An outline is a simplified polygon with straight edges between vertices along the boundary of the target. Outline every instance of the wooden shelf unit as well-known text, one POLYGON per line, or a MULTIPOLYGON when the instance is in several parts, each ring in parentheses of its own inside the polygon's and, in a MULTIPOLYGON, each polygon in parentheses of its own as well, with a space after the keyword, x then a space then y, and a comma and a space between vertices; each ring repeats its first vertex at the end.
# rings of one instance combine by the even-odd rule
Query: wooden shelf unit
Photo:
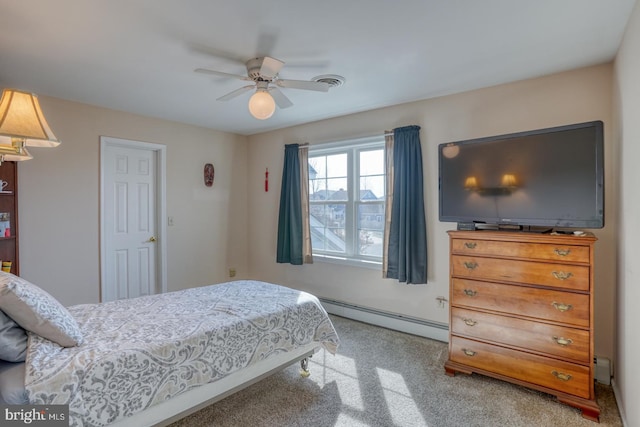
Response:
POLYGON ((0 236, 0 261, 12 261, 11 273, 19 275, 19 271, 18 222, 18 201, 17 166, 16 162, 4 161, 0 166, 0 180, 4 181, 8 183, 4 189, 0 193, 0 213, 9 213, 10 231, 10 237, 0 236))
POLYGON ((600 409, 596 402, 594 387, 593 289, 594 279, 594 245, 597 239, 590 233, 580 236, 491 231, 450 231, 450 320, 449 357, 445 365, 446 374, 453 376, 456 372, 482 374, 555 395, 559 401, 581 409, 583 417, 595 421, 599 420, 600 409))

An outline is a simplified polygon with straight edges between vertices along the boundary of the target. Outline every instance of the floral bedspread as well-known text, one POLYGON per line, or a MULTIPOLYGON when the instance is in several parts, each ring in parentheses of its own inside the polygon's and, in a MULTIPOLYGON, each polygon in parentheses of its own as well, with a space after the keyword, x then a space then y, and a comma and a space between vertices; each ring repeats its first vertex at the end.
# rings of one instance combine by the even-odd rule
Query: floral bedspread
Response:
POLYGON ((31 404, 70 404, 70 426, 102 426, 131 415, 200 385, 214 381, 263 359, 315 341, 334 354, 340 341, 331 322, 315 295, 260 281, 236 281, 227 283, 132 299, 104 303, 72 306, 68 309, 77 320, 85 339, 80 347, 66 348, 30 333, 26 367, 25 385, 31 404))

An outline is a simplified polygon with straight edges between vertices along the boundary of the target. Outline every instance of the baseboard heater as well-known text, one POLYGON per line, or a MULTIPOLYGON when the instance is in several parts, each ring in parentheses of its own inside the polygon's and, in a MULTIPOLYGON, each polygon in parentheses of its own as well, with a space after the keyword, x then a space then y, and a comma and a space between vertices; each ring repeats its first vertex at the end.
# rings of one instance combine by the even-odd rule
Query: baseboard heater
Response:
POLYGON ((320 301, 327 312, 336 315, 395 330, 441 341, 448 342, 449 332, 449 328, 448 324, 430 321, 409 316, 393 313, 320 297, 320 301))

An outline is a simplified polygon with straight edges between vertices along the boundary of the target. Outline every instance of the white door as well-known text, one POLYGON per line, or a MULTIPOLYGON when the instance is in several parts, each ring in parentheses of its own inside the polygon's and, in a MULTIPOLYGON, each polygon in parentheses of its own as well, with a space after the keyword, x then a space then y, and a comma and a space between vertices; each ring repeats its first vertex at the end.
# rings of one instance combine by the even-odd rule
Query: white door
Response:
POLYGON ((102 302, 153 294, 165 291, 161 258, 164 245, 160 244, 163 235, 159 204, 164 198, 158 196, 163 185, 159 185, 158 175, 164 171, 159 165, 159 152, 157 144, 149 144, 104 137, 102 141, 102 208, 102 302))

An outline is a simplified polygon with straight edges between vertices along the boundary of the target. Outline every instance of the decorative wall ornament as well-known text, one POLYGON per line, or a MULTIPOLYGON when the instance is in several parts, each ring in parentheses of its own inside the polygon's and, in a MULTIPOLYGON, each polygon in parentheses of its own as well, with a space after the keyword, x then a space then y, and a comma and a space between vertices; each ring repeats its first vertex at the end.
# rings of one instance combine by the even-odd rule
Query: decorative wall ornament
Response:
POLYGON ((211 163, 207 163, 204 167, 204 182, 205 186, 210 187, 213 185, 214 179, 214 167, 211 163))

